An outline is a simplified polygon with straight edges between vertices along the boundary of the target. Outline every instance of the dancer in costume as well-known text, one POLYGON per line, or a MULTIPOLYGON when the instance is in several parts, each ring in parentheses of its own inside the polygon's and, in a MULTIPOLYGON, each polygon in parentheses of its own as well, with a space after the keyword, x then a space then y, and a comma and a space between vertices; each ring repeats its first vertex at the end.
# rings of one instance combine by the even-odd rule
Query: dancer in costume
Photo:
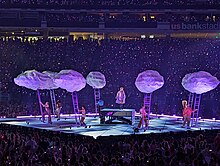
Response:
POLYGON ((81 113, 82 113, 80 121, 81 125, 86 127, 86 125, 84 121, 85 121, 86 115, 86 110, 84 106, 82 106, 81 110, 78 111, 81 113))
POLYGON ((44 110, 42 117, 42 121, 45 122, 45 116, 47 113, 48 117, 48 123, 51 124, 52 124, 51 115, 51 110, 49 106, 49 102, 46 102, 44 105, 41 101, 40 104, 45 108, 45 112, 44 110))
POLYGON ((120 105, 120 109, 123 109, 123 104, 124 106, 126 97, 125 92, 123 87, 120 87, 120 89, 117 93, 116 98, 116 103, 120 105))
POLYGON ((145 125, 145 129, 148 125, 148 121, 146 117, 147 115, 145 108, 145 106, 141 106, 143 107, 140 109, 141 118, 139 122, 138 127, 139 128, 142 126, 140 125, 145 125))
POLYGON ((184 121, 182 127, 185 127, 186 122, 187 124, 187 128, 191 128, 190 127, 191 114, 194 112, 190 106, 189 107, 186 100, 184 100, 182 101, 183 109, 183 115, 184 121))
POLYGON ((60 100, 57 100, 56 105, 56 114, 57 120, 60 120, 60 112, 62 108, 62 105, 60 100))

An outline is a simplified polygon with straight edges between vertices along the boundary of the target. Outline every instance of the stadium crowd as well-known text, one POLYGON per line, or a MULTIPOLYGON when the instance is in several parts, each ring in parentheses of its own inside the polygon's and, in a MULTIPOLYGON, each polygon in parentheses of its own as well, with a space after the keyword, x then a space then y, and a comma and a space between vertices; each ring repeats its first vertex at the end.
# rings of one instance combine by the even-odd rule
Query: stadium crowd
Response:
MULTIPOLYGON (((107 82, 106 86, 101 90, 101 98, 104 102, 106 107, 115 107, 115 96, 120 87, 123 86, 127 97, 125 107, 139 109, 143 103, 143 94, 138 91, 134 84, 136 78, 139 73, 149 69, 156 70, 164 77, 165 83, 163 87, 153 93, 151 112, 158 113, 182 115, 182 100, 187 99, 189 93, 182 87, 181 82, 185 74, 202 70, 206 71, 219 78, 220 60, 219 52, 220 46, 220 34, 214 39, 205 39, 175 38, 168 37, 124 40, 112 39, 99 40, 89 39, 68 40, 64 39, 56 40, 29 40, 11 39, 7 40, 0 38, 0 117, 15 117, 21 115, 36 115, 40 114, 36 91, 17 86, 13 80, 17 75, 27 70, 50 71, 58 72, 64 69, 72 69, 82 73, 85 78, 90 71, 100 71, 105 75, 107 82)), ((213 166, 220 166, 220 135, 219 130, 189 131, 178 133, 165 133, 142 135, 133 134, 128 136, 113 136, 92 138, 87 136, 68 134, 57 131, 49 131, 32 128, 9 125, 0 122, 0 165, 5 166, 93 166, 213 166)), ((216 0, 199 1, 195 0, 151 0, 145 1, 139 0, 39 0, 0 0, 0 8, 33 8, 78 9, 82 8, 95 9, 115 8, 119 9, 126 8, 195 8, 205 7, 216 8, 220 7, 220 1, 216 0)), ((148 20, 141 15, 130 15, 125 14, 117 15, 76 14, 66 13, 59 14, 55 13, 48 13, 45 18, 48 26, 75 26, 98 27, 100 22, 104 21, 110 27, 119 23, 128 26, 131 22, 141 26, 143 22, 150 22, 167 21, 173 22, 177 21, 194 22, 199 21, 213 22, 218 21, 219 16, 212 16, 174 15, 170 17, 164 14, 148 20)), ((202 95, 200 114, 201 118, 213 118, 220 119, 220 92, 218 88, 202 95)), ((85 105, 88 112, 94 112, 94 93, 91 87, 87 86, 78 93, 80 106, 85 105)), ((62 101, 62 113, 73 113, 71 94, 61 89, 55 89, 56 98, 62 101)), ((48 90, 40 90, 42 102, 50 101, 50 94, 48 90)), ((37 26, 41 26, 41 19, 37 19, 37 26)), ((31 20, 25 20, 32 26, 31 20)), ((13 18, 19 24, 20 20, 13 18)))
POLYGON ((186 14, 166 13, 148 14, 134 13, 124 14, 119 13, 105 14, 107 13, 97 14, 99 13, 92 14, 86 13, 88 14, 78 13, 48 13, 46 16, 47 26, 50 27, 84 27, 88 28, 91 27, 96 28, 100 26, 98 25, 103 25, 107 28, 113 27, 128 28, 134 27, 141 28, 151 28, 155 27, 156 29, 158 23, 162 22, 163 23, 198 23, 196 22, 205 23, 218 23, 220 18, 218 14, 186 14))
MULTIPOLYGON (((35 69, 41 72, 47 70, 58 72, 64 69, 72 69, 82 73, 85 78, 90 71, 101 71, 106 77, 107 83, 103 90, 101 90, 101 96, 104 101, 106 107, 115 107, 115 96, 117 91, 120 86, 124 86, 127 98, 125 107, 134 108, 138 110, 141 107, 143 96, 136 88, 134 84, 136 77, 141 72, 150 69, 156 70, 164 77, 165 85, 153 94, 152 107, 152 112, 181 115, 182 110, 181 100, 188 98, 188 92, 182 87, 181 82, 184 75, 190 73, 202 70, 207 71, 219 78, 219 39, 194 39, 162 38, 160 39, 153 39, 131 40, 126 41, 113 39, 99 41, 92 39, 71 41, 63 40, 56 41, 40 40, 31 42, 18 40, 0 41, 0 57, 1 61, 0 70, 1 94, 5 93, 10 95, 9 100, 11 104, 19 103, 27 106, 30 113, 38 109, 36 92, 22 87, 18 87, 13 81, 16 76, 25 71, 35 69)), ((212 118, 214 117, 218 119, 220 106, 219 87, 218 88, 203 95, 200 108, 202 117, 212 118)), ((93 112, 93 91, 91 87, 87 86, 78 93, 80 104, 85 105, 89 112, 93 112)), ((71 99, 71 95, 62 89, 55 90, 56 98, 61 100, 63 107, 62 112, 67 113, 72 112, 71 99)), ((41 90, 42 101, 50 101, 49 91, 41 90)))
POLYGON ((59 0, 61 1, 53 0, 0 0, 0 3, 2 7, 9 8, 15 7, 28 8, 66 8, 70 9, 75 8, 77 9, 82 8, 89 8, 87 9, 96 8, 109 8, 107 9, 116 8, 156 8, 154 7, 164 8, 168 7, 169 8, 176 8, 193 7, 195 8, 211 6, 209 7, 217 7, 220 3, 218 0, 199 1, 195 0, 180 0, 176 1, 170 0, 146 0, 148 1, 140 0, 128 0, 130 1, 124 0, 88 0, 90 1, 84 0, 59 0))
POLYGON ((220 166, 220 135, 217 130, 207 131, 202 131, 179 133, 169 133, 157 134, 141 135, 119 136, 99 137, 95 139, 91 137, 67 134, 57 132, 6 125, 0 124, 0 161, 2 166, 14 165, 19 166, 27 166, 25 165, 36 166, 40 165, 43 166, 55 165, 62 166, 94 166, 98 165, 103 166, 184 166, 220 166))

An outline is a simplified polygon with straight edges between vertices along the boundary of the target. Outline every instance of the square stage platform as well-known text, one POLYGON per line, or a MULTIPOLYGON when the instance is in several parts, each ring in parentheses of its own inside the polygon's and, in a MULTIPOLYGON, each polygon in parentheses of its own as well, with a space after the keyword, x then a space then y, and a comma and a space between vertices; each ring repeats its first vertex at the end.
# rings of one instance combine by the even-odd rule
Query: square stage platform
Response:
MULTIPOLYGON (((98 115, 92 114, 88 114, 85 121, 87 125, 92 127, 90 128, 80 127, 76 126, 76 121, 74 115, 61 115, 61 120, 57 121, 57 119, 53 117, 52 119, 53 123, 52 124, 42 123, 40 120, 40 116, 22 116, 15 118, 0 118, 0 124, 7 124, 28 127, 42 129, 55 131, 59 131, 65 133, 71 133, 83 135, 88 136, 93 136, 95 139, 99 136, 122 135, 129 135, 134 134, 134 128, 136 127, 139 121, 139 116, 138 113, 135 117, 135 125, 124 124, 117 120, 113 121, 113 124, 100 124, 100 119, 98 115)), ((148 129, 145 131, 144 129, 140 129, 138 133, 135 133, 136 134, 160 133, 165 132, 181 132, 189 130, 181 127, 182 123, 182 117, 176 116, 163 115, 159 115, 151 114, 150 124, 148 129)), ((220 129, 220 121, 213 119, 200 119, 197 127, 192 127, 190 130, 194 131, 195 130, 203 130, 207 129, 209 130, 216 129, 220 129)), ((78 119, 79 117, 81 115, 78 115, 78 119)))

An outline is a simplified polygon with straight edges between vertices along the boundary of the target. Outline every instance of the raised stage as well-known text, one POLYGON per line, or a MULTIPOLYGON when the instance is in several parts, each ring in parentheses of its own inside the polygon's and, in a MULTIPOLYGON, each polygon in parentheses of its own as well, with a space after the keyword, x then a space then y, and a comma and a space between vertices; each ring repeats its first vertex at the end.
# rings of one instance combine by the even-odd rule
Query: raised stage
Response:
MULTIPOLYGON (((42 123, 40 120, 40 116, 22 116, 15 118, 0 118, 0 124, 7 124, 28 127, 42 129, 55 131, 59 131, 65 133, 71 133, 83 135, 88 136, 93 136, 95 139, 99 136, 122 135, 129 135, 134 134, 134 128, 136 127, 139 121, 139 117, 140 115, 136 113, 135 117, 135 121, 134 125, 123 124, 116 120, 112 122, 115 124, 100 124, 100 117, 95 114, 88 114, 85 121, 87 125, 92 127, 90 128, 80 127, 76 127, 75 122, 75 117, 69 114, 61 115, 61 120, 57 121, 54 117, 52 118, 53 124, 42 123)), ((149 129, 145 131, 142 129, 135 133, 136 134, 160 133, 165 132, 181 132, 189 130, 185 128, 181 128, 182 121, 182 117, 178 116, 160 115, 151 114, 150 125, 149 129)), ((193 127, 190 129, 191 131, 198 130, 203 130, 207 129, 209 130, 216 129, 220 129, 220 120, 210 119, 200 119, 198 128, 193 127)))

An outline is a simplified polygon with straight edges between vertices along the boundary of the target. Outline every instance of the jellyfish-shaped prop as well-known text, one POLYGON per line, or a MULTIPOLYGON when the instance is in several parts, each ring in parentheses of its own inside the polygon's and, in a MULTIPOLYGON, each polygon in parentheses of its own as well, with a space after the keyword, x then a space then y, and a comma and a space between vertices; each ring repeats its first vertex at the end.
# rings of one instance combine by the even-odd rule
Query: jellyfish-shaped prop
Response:
POLYGON ((152 92, 160 88, 164 85, 164 79, 159 73, 159 72, 152 70, 147 70, 143 72, 137 75, 139 76, 136 78, 135 85, 139 91, 145 94, 144 97, 144 104, 146 111, 148 114, 148 119, 149 121, 150 113, 151 102, 152 96, 152 92))
POLYGON ((51 102, 53 113, 55 116, 56 103, 56 99, 54 90, 58 88, 59 88, 59 87, 55 85, 54 80, 56 77, 58 73, 57 72, 45 71, 41 73, 48 75, 46 76, 48 76, 53 80, 53 84, 50 84, 48 88, 50 90, 50 94, 51 102))
MULTIPOLYGON (((61 70, 57 75, 55 79, 54 80, 56 85, 61 88, 67 90, 67 91, 72 93, 72 100, 74 113, 76 121, 77 124, 78 122, 77 117, 76 113, 77 114, 79 110, 78 99, 77 92, 84 88, 86 85, 86 81, 82 74, 78 73, 77 71, 71 70, 61 70)), ((80 121, 79 122, 80 124, 80 121)))
POLYGON ((100 95, 100 89, 102 89, 106 84, 106 80, 104 75, 100 72, 94 71, 95 72, 90 72, 87 76, 86 78, 87 84, 91 86, 94 90, 95 105, 95 109, 96 115, 99 111, 99 107, 100 95))
POLYGON ((198 126, 199 108, 200 110, 201 95, 216 88, 219 84, 219 80, 215 77, 210 74, 210 73, 203 71, 198 71, 200 72, 189 73, 191 74, 186 74, 182 80, 182 85, 186 90, 190 92, 188 103, 194 111, 192 115, 191 126, 193 126, 197 127, 198 126))
POLYGON ((53 84, 53 80, 51 80, 51 78, 45 74, 39 72, 35 70, 29 70, 22 73, 15 78, 14 79, 15 84, 17 84, 19 86, 25 87, 29 89, 36 90, 37 90, 38 100, 39 102, 41 115, 43 115, 42 107, 40 103, 41 101, 40 94, 39 90, 42 89, 49 89, 51 84, 53 84))

